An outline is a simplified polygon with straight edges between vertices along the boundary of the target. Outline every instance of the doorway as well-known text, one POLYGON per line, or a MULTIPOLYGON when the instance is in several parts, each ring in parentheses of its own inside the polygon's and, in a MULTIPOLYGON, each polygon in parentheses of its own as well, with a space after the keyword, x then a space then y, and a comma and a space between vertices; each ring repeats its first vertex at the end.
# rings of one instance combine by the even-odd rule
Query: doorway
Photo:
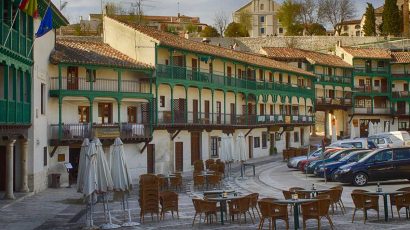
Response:
POLYGON ((305 145, 304 140, 304 134, 305 130, 306 129, 302 128, 300 130, 300 136, 301 146, 303 147, 305 145))
POLYGON ((147 173, 151 173, 151 174, 155 173, 155 145, 153 144, 149 144, 147 147, 147 173))
POLYGON ((0 146, 0 191, 4 191, 5 190, 6 178, 6 146, 0 146))
POLYGON ((137 112, 137 107, 135 106, 128 106, 127 111, 128 123, 134 124, 137 123, 137 116, 136 118, 137 112))
POLYGON ((69 175, 69 184, 75 184, 77 181, 78 173, 79 161, 80 157, 80 153, 81 149, 79 148, 69 148, 69 161, 71 164, 73 168, 70 170, 69 175))
POLYGON ((98 103, 98 120, 99 124, 112 124, 112 103, 98 103))
POLYGON ((205 106, 204 110, 205 114, 205 124, 209 124, 210 118, 210 102, 207 100, 204 101, 205 106))
POLYGON ((249 136, 248 138, 249 142, 249 159, 252 159, 253 157, 253 136, 249 136))
POLYGON ((78 86, 79 79, 78 78, 78 67, 73 67, 71 66, 67 68, 67 89, 70 90, 78 90, 79 87, 78 86))
POLYGON ((191 165, 193 165, 195 161, 197 161, 201 159, 201 145, 200 147, 201 140, 200 142, 201 137, 201 133, 199 132, 192 132, 191 135, 191 165))
POLYGON ((375 123, 379 123, 380 121, 380 119, 360 119, 360 137, 368 137, 368 127, 370 120, 373 124, 375 123))
POLYGON ((193 123, 196 124, 197 124, 199 119, 198 114, 198 100, 194 99, 193 102, 193 123))
POLYGON ((175 171, 183 172, 183 142, 175 142, 175 171))

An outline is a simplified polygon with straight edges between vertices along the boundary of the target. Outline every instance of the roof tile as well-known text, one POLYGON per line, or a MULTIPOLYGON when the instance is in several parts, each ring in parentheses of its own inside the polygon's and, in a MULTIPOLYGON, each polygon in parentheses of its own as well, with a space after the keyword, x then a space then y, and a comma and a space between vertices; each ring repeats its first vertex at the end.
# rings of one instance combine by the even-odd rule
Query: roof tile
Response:
POLYGON ((381 59, 391 59, 391 53, 388 49, 376 48, 364 48, 346 47, 342 47, 343 50, 350 54, 355 58, 362 58, 381 59))
POLYGON ((403 64, 405 64, 410 63, 410 52, 393 52, 391 53, 392 57, 392 63, 403 64))

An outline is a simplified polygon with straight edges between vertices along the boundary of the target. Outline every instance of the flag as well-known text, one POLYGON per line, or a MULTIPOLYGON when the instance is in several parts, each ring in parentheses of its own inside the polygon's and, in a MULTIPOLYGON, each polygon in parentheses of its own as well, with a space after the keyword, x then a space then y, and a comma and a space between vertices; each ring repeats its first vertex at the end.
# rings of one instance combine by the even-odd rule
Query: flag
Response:
POLYGON ((19 9, 24 12, 28 15, 34 17, 32 18, 37 18, 39 16, 38 11, 38 5, 37 0, 22 0, 19 6, 19 9))
POLYGON ((52 20, 53 16, 52 11, 50 7, 48 7, 44 16, 41 22, 37 32, 36 35, 37 38, 42 36, 49 32, 49 31, 53 29, 53 24, 52 20))

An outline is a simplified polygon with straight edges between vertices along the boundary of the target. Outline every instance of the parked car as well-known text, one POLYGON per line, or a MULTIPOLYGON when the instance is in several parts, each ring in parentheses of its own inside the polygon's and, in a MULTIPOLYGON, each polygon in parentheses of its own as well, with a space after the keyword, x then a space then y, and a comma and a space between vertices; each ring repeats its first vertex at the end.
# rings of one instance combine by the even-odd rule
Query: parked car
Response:
POLYGON ((410 179, 410 147, 403 147, 401 148, 392 148, 376 150, 358 161, 359 162, 352 162, 340 167, 334 174, 335 180, 345 183, 351 183, 357 186, 364 186, 370 181, 378 181, 398 179, 410 179))
POLYGON ((351 147, 363 149, 373 149, 378 148, 376 144, 371 140, 370 140, 367 138, 355 138, 357 139, 352 139, 340 140, 333 143, 328 146, 331 147, 336 147, 351 148, 351 147))
MULTIPOLYGON (((303 172, 306 172, 306 167, 310 162, 315 161, 321 159, 322 155, 322 153, 321 152, 319 156, 308 158, 310 159, 301 160, 299 164, 298 169, 303 172)), ((332 153, 342 149, 343 148, 327 148, 323 154, 326 156, 332 153)))
POLYGON ((370 136, 368 139, 372 141, 376 144, 377 144, 378 148, 389 148, 396 147, 400 147, 402 146, 401 144, 403 143, 395 143, 389 138, 391 137, 385 136, 370 136))
POLYGON ((325 156, 324 159, 319 159, 315 161, 310 162, 307 166, 306 172, 309 174, 313 174, 316 168, 321 165, 324 164, 337 161, 341 158, 347 155, 352 152, 359 150, 361 149, 349 148, 351 149, 343 149, 332 153, 325 156))
POLYGON ((346 164, 359 161, 360 159, 364 157, 371 152, 373 151, 371 150, 356 150, 346 155, 345 156, 340 158, 338 161, 334 162, 327 163, 324 165, 318 165, 320 166, 315 169, 315 175, 318 177, 324 177, 324 169, 326 169, 326 178, 329 180, 334 180, 333 177, 335 171, 340 167, 346 164))
POLYGON ((311 152, 306 156, 299 156, 291 158, 288 162, 287 165, 289 168, 298 168, 298 163, 299 165, 300 161, 305 160, 312 157, 316 157, 320 155, 322 150, 320 149, 311 152))
POLYGON ((410 136, 408 132, 406 131, 394 131, 390 132, 386 132, 373 135, 368 138, 374 139, 377 138, 387 138, 390 140, 389 147, 405 147, 410 146, 410 136))

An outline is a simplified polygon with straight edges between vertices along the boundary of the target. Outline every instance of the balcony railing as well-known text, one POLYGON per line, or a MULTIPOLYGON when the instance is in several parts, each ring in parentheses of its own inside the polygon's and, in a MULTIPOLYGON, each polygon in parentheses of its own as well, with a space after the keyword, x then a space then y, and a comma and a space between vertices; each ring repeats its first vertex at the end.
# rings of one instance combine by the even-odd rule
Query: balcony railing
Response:
POLYGON ((4 100, 0 100, 0 124, 30 124, 31 122, 31 103, 21 102, 8 101, 4 100))
POLYGON ((301 85, 297 85, 287 84, 275 82, 266 82, 258 81, 247 79, 241 79, 233 76, 231 77, 226 76, 222 73, 214 72, 212 74, 207 72, 201 72, 191 68, 175 66, 163 65, 158 64, 156 67, 156 77, 160 78, 164 78, 178 80, 185 80, 211 84, 222 87, 233 87, 246 89, 253 90, 273 90, 291 92, 301 93, 309 95, 313 94, 311 84, 301 85))
POLYGON ((340 84, 351 84, 352 82, 352 77, 344 76, 332 76, 321 74, 316 74, 318 78, 319 82, 337 83, 340 84))
MULTIPOLYGON (((13 28, 5 45, 6 48, 15 52, 22 56, 27 57, 28 54, 31 47, 33 43, 33 39, 29 38, 22 34, 19 34, 19 32, 13 28)), ((2 33, 0 33, 0 40, 1 44, 0 45, 3 46, 6 40, 7 35, 10 30, 10 26, 2 22, 0 22, 2 29, 2 33)))
POLYGON ((255 115, 251 114, 247 115, 241 115, 217 113, 199 113, 175 111, 174 114, 174 121, 172 121, 172 111, 159 111, 158 114, 158 124, 173 125, 189 125, 187 124, 196 125, 234 125, 239 126, 250 125, 273 124, 280 124, 291 123, 295 124, 312 123, 314 122, 314 116, 304 115, 286 116, 288 115, 255 115))
POLYGON ((392 97, 395 98, 410 98, 410 92, 408 91, 394 91, 396 92, 392 92, 392 97))
MULTIPOLYGON (((84 138, 88 138, 97 137, 103 139, 113 139, 117 137, 124 139, 149 138, 151 135, 151 131, 149 125, 141 124, 132 124, 128 123, 114 124, 92 124, 85 123, 83 124, 62 124, 61 129, 61 140, 83 140, 84 138)), ((58 140, 59 136, 59 124, 51 124, 50 127, 50 138, 54 140, 58 140)))
MULTIPOLYGON (((61 82, 62 82, 61 90, 78 91, 91 91, 114 92, 140 92, 144 93, 143 87, 139 81, 131 80, 121 80, 121 84, 119 84, 118 80, 114 79, 108 79, 98 78, 94 81, 89 81, 85 78, 79 78, 73 81, 67 81, 67 78, 63 77, 61 82), (119 91, 119 86, 121 88, 119 91)), ((59 77, 50 78, 50 90, 59 90, 59 77)))
POLYGON ((354 67, 354 72, 356 73, 379 74, 387 74, 389 71, 387 67, 380 68, 378 67, 374 68, 364 67, 354 67))
POLYGON ((328 105, 345 106, 351 106, 352 104, 352 99, 350 98, 322 98, 318 97, 320 98, 316 98, 316 104, 319 105, 328 105))
POLYGON ((394 81, 394 78, 406 78, 410 77, 410 74, 408 73, 392 73, 391 75, 393 78, 394 81))
POLYGON ((374 115, 381 114, 390 114, 391 112, 392 111, 388 108, 379 108, 377 107, 373 108, 373 113, 371 107, 368 107, 364 108, 354 108, 354 112, 358 114, 376 114, 374 115))
POLYGON ((354 91, 358 93, 388 93, 388 91, 387 86, 383 88, 381 87, 373 87, 369 85, 364 85, 366 86, 356 86, 354 87, 354 91))

